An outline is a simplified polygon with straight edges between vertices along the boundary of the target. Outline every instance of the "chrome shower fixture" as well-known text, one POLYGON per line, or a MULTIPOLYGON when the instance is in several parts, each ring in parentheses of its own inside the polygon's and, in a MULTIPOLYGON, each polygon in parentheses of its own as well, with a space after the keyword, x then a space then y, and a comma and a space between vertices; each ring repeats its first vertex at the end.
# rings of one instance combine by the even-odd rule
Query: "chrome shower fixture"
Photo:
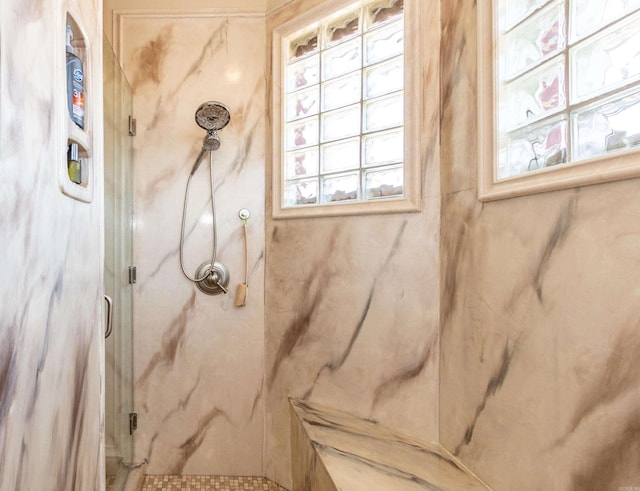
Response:
POLYGON ((216 261, 212 264, 206 261, 197 268, 195 276, 198 277, 204 277, 201 281, 196 282, 196 286, 204 293, 211 295, 216 295, 222 293, 228 293, 227 287, 229 283, 230 277, 228 268, 223 263, 216 261))
POLYGON ((217 134, 215 130, 210 130, 204 138, 203 141, 203 150, 212 151, 217 150, 220 146, 220 139, 217 134))
POLYGON ((207 135, 203 138, 202 148, 191 170, 191 176, 195 173, 207 152, 211 152, 220 148, 220 139, 217 134, 217 131, 223 129, 230 121, 230 111, 224 104, 214 101, 209 101, 200 105, 196 111, 195 116, 195 120, 198 125, 207 131, 207 135))
POLYGON ((223 129, 230 121, 230 111, 224 104, 214 101, 209 101, 200 105, 196 111, 195 116, 195 120, 198 125, 209 132, 223 129))
POLYGON ((228 108, 220 102, 211 101, 200 104, 195 114, 195 120, 198 125, 207 131, 202 143, 202 147, 188 177, 185 193, 179 251, 181 269, 186 278, 195 283, 202 292, 211 295, 215 295, 228 292, 229 272, 225 265, 216 261, 217 251, 217 238, 213 170, 213 151, 217 150, 221 144, 217 132, 225 127, 230 121, 230 113, 228 108), (197 169, 208 152, 210 161, 209 170, 213 241, 211 259, 201 264, 197 269, 194 276, 189 275, 185 269, 183 257, 185 226, 187 211, 187 204, 189 195, 191 180, 197 169))

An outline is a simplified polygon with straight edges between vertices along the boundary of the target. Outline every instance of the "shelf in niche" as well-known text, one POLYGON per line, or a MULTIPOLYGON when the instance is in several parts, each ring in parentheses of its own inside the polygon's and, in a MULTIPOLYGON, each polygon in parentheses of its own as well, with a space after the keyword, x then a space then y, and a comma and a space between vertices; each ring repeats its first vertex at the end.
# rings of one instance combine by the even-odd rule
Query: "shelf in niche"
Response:
POLYGON ((91 139, 88 133, 76 125, 71 119, 67 117, 67 140, 72 141, 79 144, 80 147, 83 148, 87 155, 87 157, 91 157, 90 147, 91 148, 90 143, 91 139))

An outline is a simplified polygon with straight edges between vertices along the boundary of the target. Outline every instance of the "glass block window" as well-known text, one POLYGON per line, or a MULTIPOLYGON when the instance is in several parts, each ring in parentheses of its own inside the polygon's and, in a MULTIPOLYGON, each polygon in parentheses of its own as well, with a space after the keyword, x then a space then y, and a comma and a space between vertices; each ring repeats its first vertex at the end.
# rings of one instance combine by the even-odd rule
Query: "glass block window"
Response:
POLYGON ((357 2, 326 16, 282 39, 283 61, 282 100, 282 204, 283 208, 371 201, 402 197, 404 191, 404 0, 378 0, 370 2, 357 2))
POLYGON ((508 180, 544 169, 560 166, 568 167, 589 160, 640 148, 640 0, 493 0, 493 14, 485 18, 493 24, 493 38, 496 46, 493 90, 494 94, 494 160, 493 181, 508 180))

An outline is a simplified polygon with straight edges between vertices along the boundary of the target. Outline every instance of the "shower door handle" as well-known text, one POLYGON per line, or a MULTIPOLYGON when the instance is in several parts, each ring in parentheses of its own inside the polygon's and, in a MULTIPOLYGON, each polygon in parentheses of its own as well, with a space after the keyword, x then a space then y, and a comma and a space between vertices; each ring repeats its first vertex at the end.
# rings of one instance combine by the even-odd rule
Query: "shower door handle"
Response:
POLYGON ((104 296, 107 306, 107 325, 105 333, 105 339, 109 337, 112 333, 113 327, 113 301, 111 297, 105 294, 104 296))

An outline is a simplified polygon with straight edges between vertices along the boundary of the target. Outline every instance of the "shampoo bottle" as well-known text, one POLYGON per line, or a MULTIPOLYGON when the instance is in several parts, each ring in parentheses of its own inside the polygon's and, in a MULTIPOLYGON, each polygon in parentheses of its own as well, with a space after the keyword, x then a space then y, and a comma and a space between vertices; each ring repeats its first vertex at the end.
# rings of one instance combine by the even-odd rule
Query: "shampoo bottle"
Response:
POLYGON ((75 54, 71 42, 73 38, 73 34, 71 26, 67 24, 66 29, 66 63, 67 87, 68 109, 70 117, 80 128, 84 129, 84 84, 83 86, 84 75, 82 61, 75 54))

